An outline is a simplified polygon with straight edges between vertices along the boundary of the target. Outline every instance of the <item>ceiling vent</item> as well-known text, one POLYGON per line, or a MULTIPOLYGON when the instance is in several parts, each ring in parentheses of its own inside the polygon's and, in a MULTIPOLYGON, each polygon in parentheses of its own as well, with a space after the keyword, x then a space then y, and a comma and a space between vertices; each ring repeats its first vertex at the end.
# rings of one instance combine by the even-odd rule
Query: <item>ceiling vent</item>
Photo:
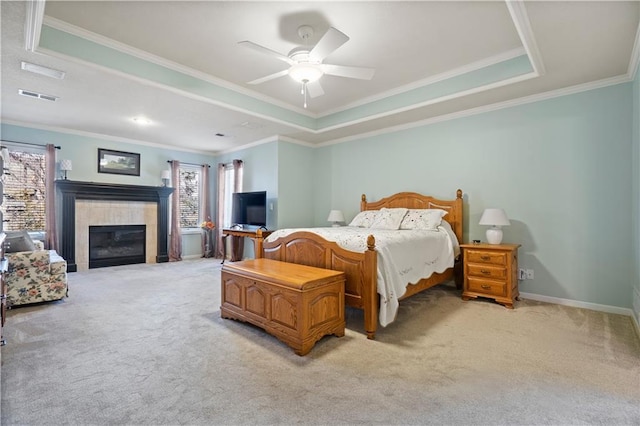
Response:
POLYGON ((27 71, 57 79, 64 79, 66 72, 58 70, 39 65, 26 62, 22 61, 21 66, 22 70, 26 70, 27 71))
POLYGON ((22 89, 18 89, 18 93, 23 96, 34 98, 56 102, 59 98, 59 97, 51 95, 44 94, 31 91, 29 91, 22 89))

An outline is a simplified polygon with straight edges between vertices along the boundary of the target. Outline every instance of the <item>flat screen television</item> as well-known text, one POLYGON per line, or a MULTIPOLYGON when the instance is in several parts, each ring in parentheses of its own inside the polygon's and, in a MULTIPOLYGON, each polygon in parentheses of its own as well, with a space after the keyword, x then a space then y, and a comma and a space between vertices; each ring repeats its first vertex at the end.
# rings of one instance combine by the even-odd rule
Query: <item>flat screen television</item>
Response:
POLYGON ((266 191, 259 191, 253 192, 232 193, 232 225, 245 225, 262 227, 266 227, 266 191))

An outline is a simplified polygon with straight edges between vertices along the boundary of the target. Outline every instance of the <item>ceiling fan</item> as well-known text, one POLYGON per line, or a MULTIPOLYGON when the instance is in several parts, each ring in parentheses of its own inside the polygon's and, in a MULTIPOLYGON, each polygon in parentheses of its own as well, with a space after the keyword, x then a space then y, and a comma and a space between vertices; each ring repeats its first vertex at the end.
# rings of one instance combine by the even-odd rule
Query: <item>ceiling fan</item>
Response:
MULTIPOLYGON (((373 78, 375 70, 371 68, 356 67, 326 64, 321 63, 324 59, 349 40, 349 37, 331 26, 314 47, 302 46, 294 48, 286 55, 249 41, 241 41, 239 44, 281 60, 290 65, 288 69, 250 81, 248 84, 260 84, 284 76, 288 75, 296 81, 302 84, 301 93, 304 97, 304 107, 307 108, 307 94, 312 98, 323 95, 324 91, 319 81, 324 74, 357 79, 368 80, 373 78)), ((304 25, 298 28, 298 34, 305 43, 313 34, 312 26, 304 25)))

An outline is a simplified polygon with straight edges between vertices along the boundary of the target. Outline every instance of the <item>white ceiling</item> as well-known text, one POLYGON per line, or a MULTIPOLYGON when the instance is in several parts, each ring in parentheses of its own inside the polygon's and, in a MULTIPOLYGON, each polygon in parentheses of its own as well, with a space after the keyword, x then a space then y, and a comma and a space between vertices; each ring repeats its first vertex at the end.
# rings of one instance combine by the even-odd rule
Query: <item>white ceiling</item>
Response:
POLYGON ((205 152, 227 151, 277 137, 309 144, 326 144, 530 100, 628 81, 634 77, 638 63, 640 1, 547 1, 414 1, 298 2, 239 1, 48 1, 43 9, 38 2, 0 2, 2 18, 2 122, 205 152), (367 81, 325 75, 320 79, 325 95, 310 99, 305 110, 299 85, 287 76, 252 86, 246 82, 289 68, 286 63, 237 44, 245 39, 286 55, 293 48, 303 44, 296 31, 303 24, 314 27, 313 46, 331 26, 348 35, 351 39, 327 57, 323 63, 376 68, 374 79, 367 81), (20 70, 22 60, 67 72, 62 81, 20 70), (18 88, 61 97, 56 103, 19 96, 18 88), (528 69, 512 73, 507 65, 523 54, 528 69), (43 39, 29 50, 25 47, 25 39, 42 28, 43 39), (57 42, 46 29, 72 34, 70 41, 57 42), (153 124, 141 127, 132 122, 132 116, 146 115, 153 124), (92 41, 91 45, 81 45, 77 40, 92 41), (135 75, 141 65, 147 70, 135 75))

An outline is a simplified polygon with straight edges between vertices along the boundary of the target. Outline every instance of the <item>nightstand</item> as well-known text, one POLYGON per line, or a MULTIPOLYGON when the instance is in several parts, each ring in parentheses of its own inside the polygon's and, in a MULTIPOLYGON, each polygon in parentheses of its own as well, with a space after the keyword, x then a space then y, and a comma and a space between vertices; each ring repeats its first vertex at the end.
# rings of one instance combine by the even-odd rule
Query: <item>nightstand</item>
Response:
POLYGON ((517 275, 518 263, 518 252, 519 244, 460 244, 463 256, 463 268, 464 280, 462 298, 464 300, 480 297, 490 298, 512 310, 514 302, 519 296, 517 275))

